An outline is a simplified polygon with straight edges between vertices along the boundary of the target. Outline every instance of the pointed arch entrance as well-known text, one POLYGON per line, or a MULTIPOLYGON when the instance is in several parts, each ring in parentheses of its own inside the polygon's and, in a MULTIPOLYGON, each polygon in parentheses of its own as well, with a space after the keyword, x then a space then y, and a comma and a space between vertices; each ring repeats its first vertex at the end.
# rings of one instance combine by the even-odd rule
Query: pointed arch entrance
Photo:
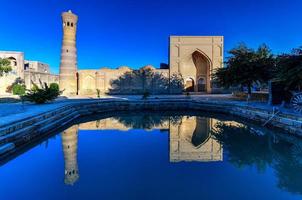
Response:
POLYGON ((197 84, 195 86, 194 91, 197 92, 209 92, 211 91, 210 84, 210 77, 211 61, 209 57, 201 51, 197 50, 193 52, 192 55, 193 62, 196 68, 196 80, 197 84))
POLYGON ((187 78, 185 82, 185 91, 188 92, 194 92, 195 85, 194 80, 193 78, 187 78))

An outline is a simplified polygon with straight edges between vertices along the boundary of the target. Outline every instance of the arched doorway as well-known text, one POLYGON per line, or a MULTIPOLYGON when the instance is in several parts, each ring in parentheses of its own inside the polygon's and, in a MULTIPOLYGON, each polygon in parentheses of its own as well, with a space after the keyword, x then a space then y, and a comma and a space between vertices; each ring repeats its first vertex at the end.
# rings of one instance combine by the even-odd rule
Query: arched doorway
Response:
POLYGON ((194 92, 194 86, 195 88, 194 80, 192 78, 188 78, 187 80, 186 78, 185 85, 185 91, 188 92, 194 92))
POLYGON ((209 122, 207 118, 197 117, 196 118, 196 126, 194 132, 193 131, 191 142, 194 147, 197 148, 201 147, 204 144, 208 141, 211 135, 209 128, 209 122))
POLYGON ((17 62, 16 58, 12 57, 8 57, 7 59, 9 60, 12 68, 12 73, 17 73, 18 70, 17 66, 17 62))
POLYGON ((197 86, 198 92, 206 92, 206 80, 203 76, 202 78, 199 78, 198 81, 198 85, 197 86))
POLYGON ((197 49, 194 53, 193 51, 192 57, 194 64, 196 68, 196 77, 197 83, 195 87, 195 92, 210 92, 210 70, 211 62, 207 55, 202 52, 198 50, 197 49))

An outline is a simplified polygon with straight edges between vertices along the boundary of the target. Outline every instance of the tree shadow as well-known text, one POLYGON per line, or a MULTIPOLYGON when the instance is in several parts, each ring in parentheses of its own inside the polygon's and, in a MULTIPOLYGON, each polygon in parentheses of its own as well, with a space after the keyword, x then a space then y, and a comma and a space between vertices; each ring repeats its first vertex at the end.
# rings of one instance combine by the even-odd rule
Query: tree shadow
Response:
POLYGON ((110 84, 111 86, 109 90, 108 94, 112 95, 117 94, 143 94, 148 91, 150 94, 182 94, 184 87, 182 76, 177 74, 173 74, 170 78, 164 75, 160 72, 156 72, 155 70, 142 68, 142 69, 125 72, 125 73, 117 78, 118 79, 111 80, 110 84))

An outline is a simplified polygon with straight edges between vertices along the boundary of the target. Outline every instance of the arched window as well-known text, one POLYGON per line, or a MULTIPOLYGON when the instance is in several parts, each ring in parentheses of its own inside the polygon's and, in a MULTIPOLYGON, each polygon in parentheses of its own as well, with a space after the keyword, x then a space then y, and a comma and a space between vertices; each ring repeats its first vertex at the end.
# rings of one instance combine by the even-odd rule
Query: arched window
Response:
POLYGON ((73 27, 73 23, 71 23, 71 27, 73 27))
POLYGON ((71 23, 67 22, 67 26, 70 26, 70 24, 71 23))

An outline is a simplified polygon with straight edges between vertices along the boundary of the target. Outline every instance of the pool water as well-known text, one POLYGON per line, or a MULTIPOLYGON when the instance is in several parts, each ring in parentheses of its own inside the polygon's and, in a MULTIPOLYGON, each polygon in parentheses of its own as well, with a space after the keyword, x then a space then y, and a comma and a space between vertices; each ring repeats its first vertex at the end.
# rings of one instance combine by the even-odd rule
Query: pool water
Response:
POLYGON ((28 199, 133 199, 234 199, 300 199, 302 192, 302 140, 297 138, 249 124, 240 122, 221 116, 210 116, 193 114, 161 113, 122 113, 115 117, 103 118, 99 116, 91 118, 82 119, 70 127, 4 164, 0 168, 0 200, 28 199))

